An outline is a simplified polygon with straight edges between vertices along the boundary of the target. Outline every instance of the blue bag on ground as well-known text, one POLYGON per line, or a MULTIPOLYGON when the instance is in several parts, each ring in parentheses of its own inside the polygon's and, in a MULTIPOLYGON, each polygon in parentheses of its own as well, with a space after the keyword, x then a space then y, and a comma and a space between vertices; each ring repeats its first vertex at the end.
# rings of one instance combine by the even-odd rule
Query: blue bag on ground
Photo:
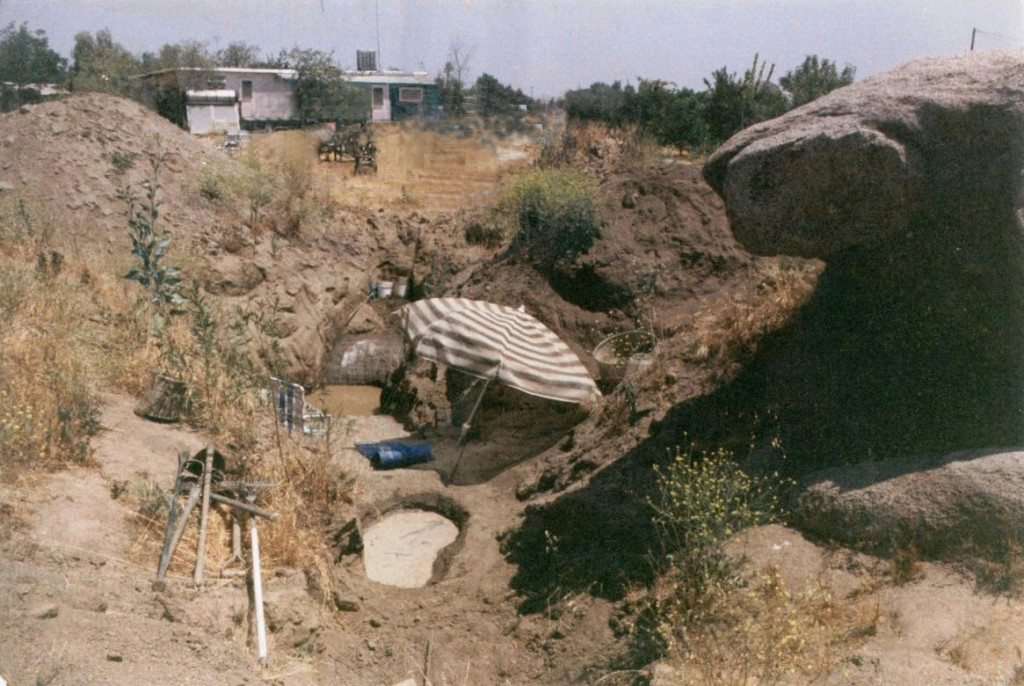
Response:
POLYGON ((408 466, 433 460, 432 449, 432 443, 408 444, 392 441, 373 443, 359 443, 355 444, 356 449, 371 461, 374 468, 379 469, 388 469, 408 466))

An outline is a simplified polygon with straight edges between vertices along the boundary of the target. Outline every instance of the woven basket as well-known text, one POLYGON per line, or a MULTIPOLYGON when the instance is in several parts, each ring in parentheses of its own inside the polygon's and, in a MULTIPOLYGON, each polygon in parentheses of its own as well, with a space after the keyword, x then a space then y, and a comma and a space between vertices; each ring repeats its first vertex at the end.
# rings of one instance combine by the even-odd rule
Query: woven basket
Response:
POLYGON ((143 401, 134 411, 138 416, 155 421, 170 423, 179 421, 185 408, 187 393, 187 384, 183 381, 162 375, 157 375, 154 380, 152 388, 143 401))

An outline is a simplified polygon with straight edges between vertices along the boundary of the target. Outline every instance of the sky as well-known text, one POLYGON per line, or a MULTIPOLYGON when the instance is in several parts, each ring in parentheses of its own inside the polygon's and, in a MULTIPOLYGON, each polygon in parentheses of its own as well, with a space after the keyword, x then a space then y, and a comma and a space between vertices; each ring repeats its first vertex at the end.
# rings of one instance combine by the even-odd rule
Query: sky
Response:
POLYGON ((856 67, 859 79, 917 58, 957 54, 969 50, 974 28, 977 51, 1024 46, 1024 0, 0 0, 0 27, 13 22, 46 31, 52 49, 69 57, 76 32, 110 29, 114 39, 136 53, 157 51, 162 44, 190 40, 205 42, 212 52, 238 41, 259 46, 263 53, 276 55, 282 48, 300 47, 331 51, 341 67, 355 67, 355 51, 380 49, 382 66, 439 73, 453 41, 470 52, 469 81, 485 72, 536 97, 550 97, 596 82, 660 79, 702 91, 704 79, 721 66, 742 74, 756 55, 775 66, 774 80, 797 67, 808 53, 856 67))

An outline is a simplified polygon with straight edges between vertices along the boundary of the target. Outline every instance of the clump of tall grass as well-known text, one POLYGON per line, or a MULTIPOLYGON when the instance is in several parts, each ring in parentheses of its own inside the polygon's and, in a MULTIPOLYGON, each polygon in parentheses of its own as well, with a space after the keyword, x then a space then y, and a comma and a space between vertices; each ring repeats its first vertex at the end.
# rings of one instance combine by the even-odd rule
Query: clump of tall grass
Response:
POLYGON ((54 468, 71 463, 83 463, 89 459, 89 440, 99 429, 99 416, 86 333, 81 326, 82 313, 90 308, 88 297, 73 281, 48 268, 42 273, 34 266, 29 245, 0 240, 0 470, 13 476, 22 469, 54 468))
POLYGON ((694 318, 690 349, 683 354, 690 360, 711 366, 721 378, 729 378, 754 356, 766 335, 778 330, 788 324, 813 293, 821 268, 820 263, 803 263, 792 265, 784 262, 768 268, 758 283, 745 286, 745 290, 725 299, 718 300, 698 312, 694 318))

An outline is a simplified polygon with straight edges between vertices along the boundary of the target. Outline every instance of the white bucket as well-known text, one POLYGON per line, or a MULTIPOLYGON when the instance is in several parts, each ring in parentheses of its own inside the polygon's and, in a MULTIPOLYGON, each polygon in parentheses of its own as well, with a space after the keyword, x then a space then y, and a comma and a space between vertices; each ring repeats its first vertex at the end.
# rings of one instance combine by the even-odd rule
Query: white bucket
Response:
POLYGON ((392 297, 393 282, 389 281, 376 281, 376 297, 382 299, 392 297))
POLYGON ((403 299, 407 297, 408 287, 408 277, 399 277, 394 281, 393 294, 395 297, 403 299))

